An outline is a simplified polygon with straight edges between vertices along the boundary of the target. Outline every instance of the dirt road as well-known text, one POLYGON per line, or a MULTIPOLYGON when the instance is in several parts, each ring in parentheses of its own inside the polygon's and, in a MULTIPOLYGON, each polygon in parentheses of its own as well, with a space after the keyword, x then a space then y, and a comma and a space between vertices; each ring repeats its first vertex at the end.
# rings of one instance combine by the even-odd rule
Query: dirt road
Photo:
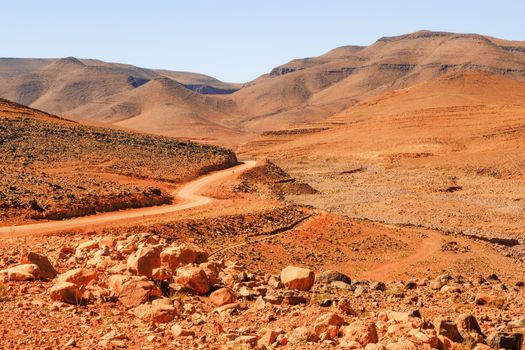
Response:
POLYGON ((214 172, 190 182, 184 185, 171 194, 180 201, 176 204, 125 210, 121 211, 104 213, 60 221, 53 221, 41 223, 16 226, 0 227, 0 238, 8 238, 62 231, 88 228, 95 225, 114 223, 120 221, 141 218, 146 218, 157 215, 161 215, 206 205, 210 203, 213 199, 200 194, 206 187, 235 174, 246 171, 256 165, 256 161, 246 161, 241 164, 232 168, 214 172))

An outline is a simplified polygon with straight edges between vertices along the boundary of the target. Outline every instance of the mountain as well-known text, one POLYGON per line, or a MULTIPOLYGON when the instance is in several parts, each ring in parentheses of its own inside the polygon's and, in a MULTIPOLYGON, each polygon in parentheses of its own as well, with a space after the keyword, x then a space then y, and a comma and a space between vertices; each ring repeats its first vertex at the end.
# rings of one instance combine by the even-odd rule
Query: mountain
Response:
POLYGON ((247 84, 239 91, 231 95, 242 113, 249 116, 244 122, 247 127, 260 131, 306 121, 321 120, 366 98, 386 91, 403 88, 427 81, 450 72, 484 71, 503 76, 519 81, 525 81, 525 57, 524 42, 511 42, 473 34, 459 34, 438 32, 421 31, 406 35, 382 38, 368 47, 356 47, 352 46, 339 48, 319 57, 292 61, 284 65, 277 67, 270 72, 247 84))
POLYGON ((342 46, 317 57, 292 60, 243 85, 224 83, 202 74, 147 69, 126 65, 72 57, 60 59, 0 59, 0 96, 27 105, 69 118, 91 123, 105 123, 109 125, 233 146, 244 143, 264 132, 320 122, 370 98, 391 91, 407 88, 437 79, 441 76, 454 73, 485 72, 517 82, 525 82, 525 43, 498 39, 482 35, 421 31, 410 34, 383 38, 368 46, 342 46))

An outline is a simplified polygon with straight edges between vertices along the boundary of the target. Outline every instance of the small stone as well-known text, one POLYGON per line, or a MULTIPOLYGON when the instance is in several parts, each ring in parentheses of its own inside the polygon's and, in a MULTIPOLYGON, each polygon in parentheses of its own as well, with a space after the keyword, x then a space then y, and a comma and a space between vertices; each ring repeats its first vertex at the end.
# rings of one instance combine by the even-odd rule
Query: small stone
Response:
POLYGON ((195 333, 194 331, 182 328, 179 324, 174 324, 171 328, 171 333, 172 333, 174 337, 195 337, 195 333))
POLYGON ((351 278, 346 275, 342 273, 337 271, 327 270, 316 276, 316 281, 314 282, 321 284, 329 284, 336 281, 341 281, 347 284, 351 284, 351 278))
POLYGON ((209 299, 211 303, 217 306, 221 306, 235 302, 235 295, 231 289, 227 288, 221 288, 217 290, 210 294, 209 299))

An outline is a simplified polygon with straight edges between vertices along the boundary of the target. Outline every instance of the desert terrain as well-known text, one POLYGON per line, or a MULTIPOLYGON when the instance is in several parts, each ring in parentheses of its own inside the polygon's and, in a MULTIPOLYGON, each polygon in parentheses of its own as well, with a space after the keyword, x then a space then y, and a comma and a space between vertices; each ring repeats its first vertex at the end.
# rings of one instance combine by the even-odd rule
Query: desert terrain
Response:
POLYGON ((382 38, 370 46, 343 46, 316 57, 293 60, 246 84, 227 83, 202 74, 148 69, 90 59, 0 59, 0 170, 0 349, 275 349, 523 349, 525 338, 525 43, 472 34, 421 31, 401 36, 382 38))

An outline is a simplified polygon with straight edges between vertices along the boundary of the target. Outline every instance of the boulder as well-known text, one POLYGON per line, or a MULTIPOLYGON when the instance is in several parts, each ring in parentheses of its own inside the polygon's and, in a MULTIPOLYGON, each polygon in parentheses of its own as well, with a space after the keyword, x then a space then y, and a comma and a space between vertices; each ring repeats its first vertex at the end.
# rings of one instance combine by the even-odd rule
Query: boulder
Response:
POLYGON ((53 266, 47 257, 33 252, 30 252, 22 257, 21 262, 25 264, 33 264, 39 267, 40 273, 40 278, 50 280, 56 277, 58 273, 53 266))
POLYGON ((485 306, 494 306, 499 308, 503 307, 503 306, 505 302, 505 298, 501 296, 494 295, 483 292, 478 292, 475 297, 475 301, 474 301, 476 305, 485 306))
POLYGON ((496 349, 518 350, 522 350, 523 338, 523 333, 514 332, 516 333, 508 332, 496 332, 492 334, 487 338, 487 343, 491 348, 496 349))
POLYGON ((215 305, 220 307, 221 306, 235 302, 236 298, 234 293, 231 289, 227 288, 221 288, 211 293, 209 297, 210 302, 215 305))
POLYGON ((462 314, 457 318, 456 322, 458 326, 458 330, 459 330, 462 337, 467 339, 470 338, 470 334, 473 333, 479 334, 480 336, 485 337, 476 319, 473 315, 469 314, 462 314))
POLYGON ((289 341, 291 344, 295 344, 307 342, 315 342, 319 339, 318 338, 314 331, 306 327, 296 327, 292 332, 292 333, 289 338, 289 341))
POLYGON ((450 320, 437 318, 434 323, 437 334, 444 336, 457 343, 463 343, 464 339, 461 335, 455 322, 450 320))
POLYGON ((325 284, 329 284, 333 282, 339 281, 343 282, 347 284, 351 284, 351 278, 346 275, 342 273, 337 271, 327 270, 316 276, 316 283, 325 284))
POLYGON ((99 248, 99 244, 97 240, 89 240, 81 243, 76 247, 76 251, 79 252, 91 250, 99 248))
POLYGON ((159 297, 163 295, 160 290, 154 282, 149 281, 139 280, 134 279, 126 282, 122 285, 120 293, 118 294, 119 300, 123 305, 129 308, 131 307, 135 307, 146 302, 150 300, 151 297, 159 297))
POLYGON ((81 293, 77 285, 73 283, 69 282, 58 282, 48 290, 50 296, 52 300, 54 300, 70 304, 76 305, 80 302, 81 298, 81 293))
POLYGON ((172 270, 168 267, 164 266, 160 266, 162 267, 154 268, 152 271, 152 275, 151 277, 155 280, 160 281, 167 280, 172 278, 174 274, 172 270))
POLYGON ((205 251, 196 245, 189 243, 183 243, 176 247, 169 247, 165 249, 160 253, 161 261, 162 265, 166 266, 170 268, 174 271, 179 267, 188 264, 198 264, 203 263, 207 261, 208 255, 205 251))
POLYGON ((108 277, 107 281, 107 285, 109 289, 113 294, 118 296, 121 293, 124 283, 130 280, 131 278, 130 276, 124 275, 116 274, 108 277))
POLYGON ((40 271, 38 266, 34 264, 24 264, 16 266, 7 269, 7 279, 10 281, 28 281, 38 279, 40 275, 40 271))
POLYGON ((161 266, 160 247, 156 246, 152 246, 150 247, 144 247, 139 249, 133 254, 128 257, 127 265, 130 270, 136 275, 143 276, 152 277, 152 273, 154 269, 161 266))
POLYGON ((75 284, 81 288, 87 286, 91 281, 95 281, 98 276, 96 271, 94 270, 83 268, 76 268, 63 273, 58 276, 56 280, 63 282, 70 282, 75 284))
POLYGON ((194 266, 188 265, 177 269, 177 274, 175 279, 176 283, 184 287, 193 291, 197 294, 202 295, 206 294, 210 288, 206 274, 202 268, 194 266))
POLYGON ((353 340, 364 346, 371 343, 378 343, 378 335, 376 327, 374 323, 369 323, 361 321, 357 321, 349 325, 341 327, 341 332, 344 341, 348 342, 353 340))
POLYGON ((146 322, 154 324, 163 323, 167 323, 173 320, 177 314, 176 310, 173 306, 169 305, 161 305, 143 304, 138 306, 132 310, 133 314, 142 320, 146 322))
POLYGON ((301 290, 305 291, 310 289, 314 285, 315 275, 312 270, 304 268, 292 266, 288 266, 281 271, 280 277, 282 282, 287 288, 292 289, 301 290))
POLYGON ((195 337, 195 333, 194 331, 182 328, 179 324, 174 324, 171 328, 171 332, 174 337, 195 337))
POLYGON ((218 283, 219 281, 219 276, 221 268, 220 264, 216 262, 212 261, 208 262, 202 263, 198 266, 203 269, 207 277, 209 285, 212 286, 218 283))
POLYGON ((334 339, 338 336, 339 327, 344 323, 344 319, 335 313, 329 313, 319 316, 314 323, 314 331, 317 336, 322 340, 329 340, 334 339))

